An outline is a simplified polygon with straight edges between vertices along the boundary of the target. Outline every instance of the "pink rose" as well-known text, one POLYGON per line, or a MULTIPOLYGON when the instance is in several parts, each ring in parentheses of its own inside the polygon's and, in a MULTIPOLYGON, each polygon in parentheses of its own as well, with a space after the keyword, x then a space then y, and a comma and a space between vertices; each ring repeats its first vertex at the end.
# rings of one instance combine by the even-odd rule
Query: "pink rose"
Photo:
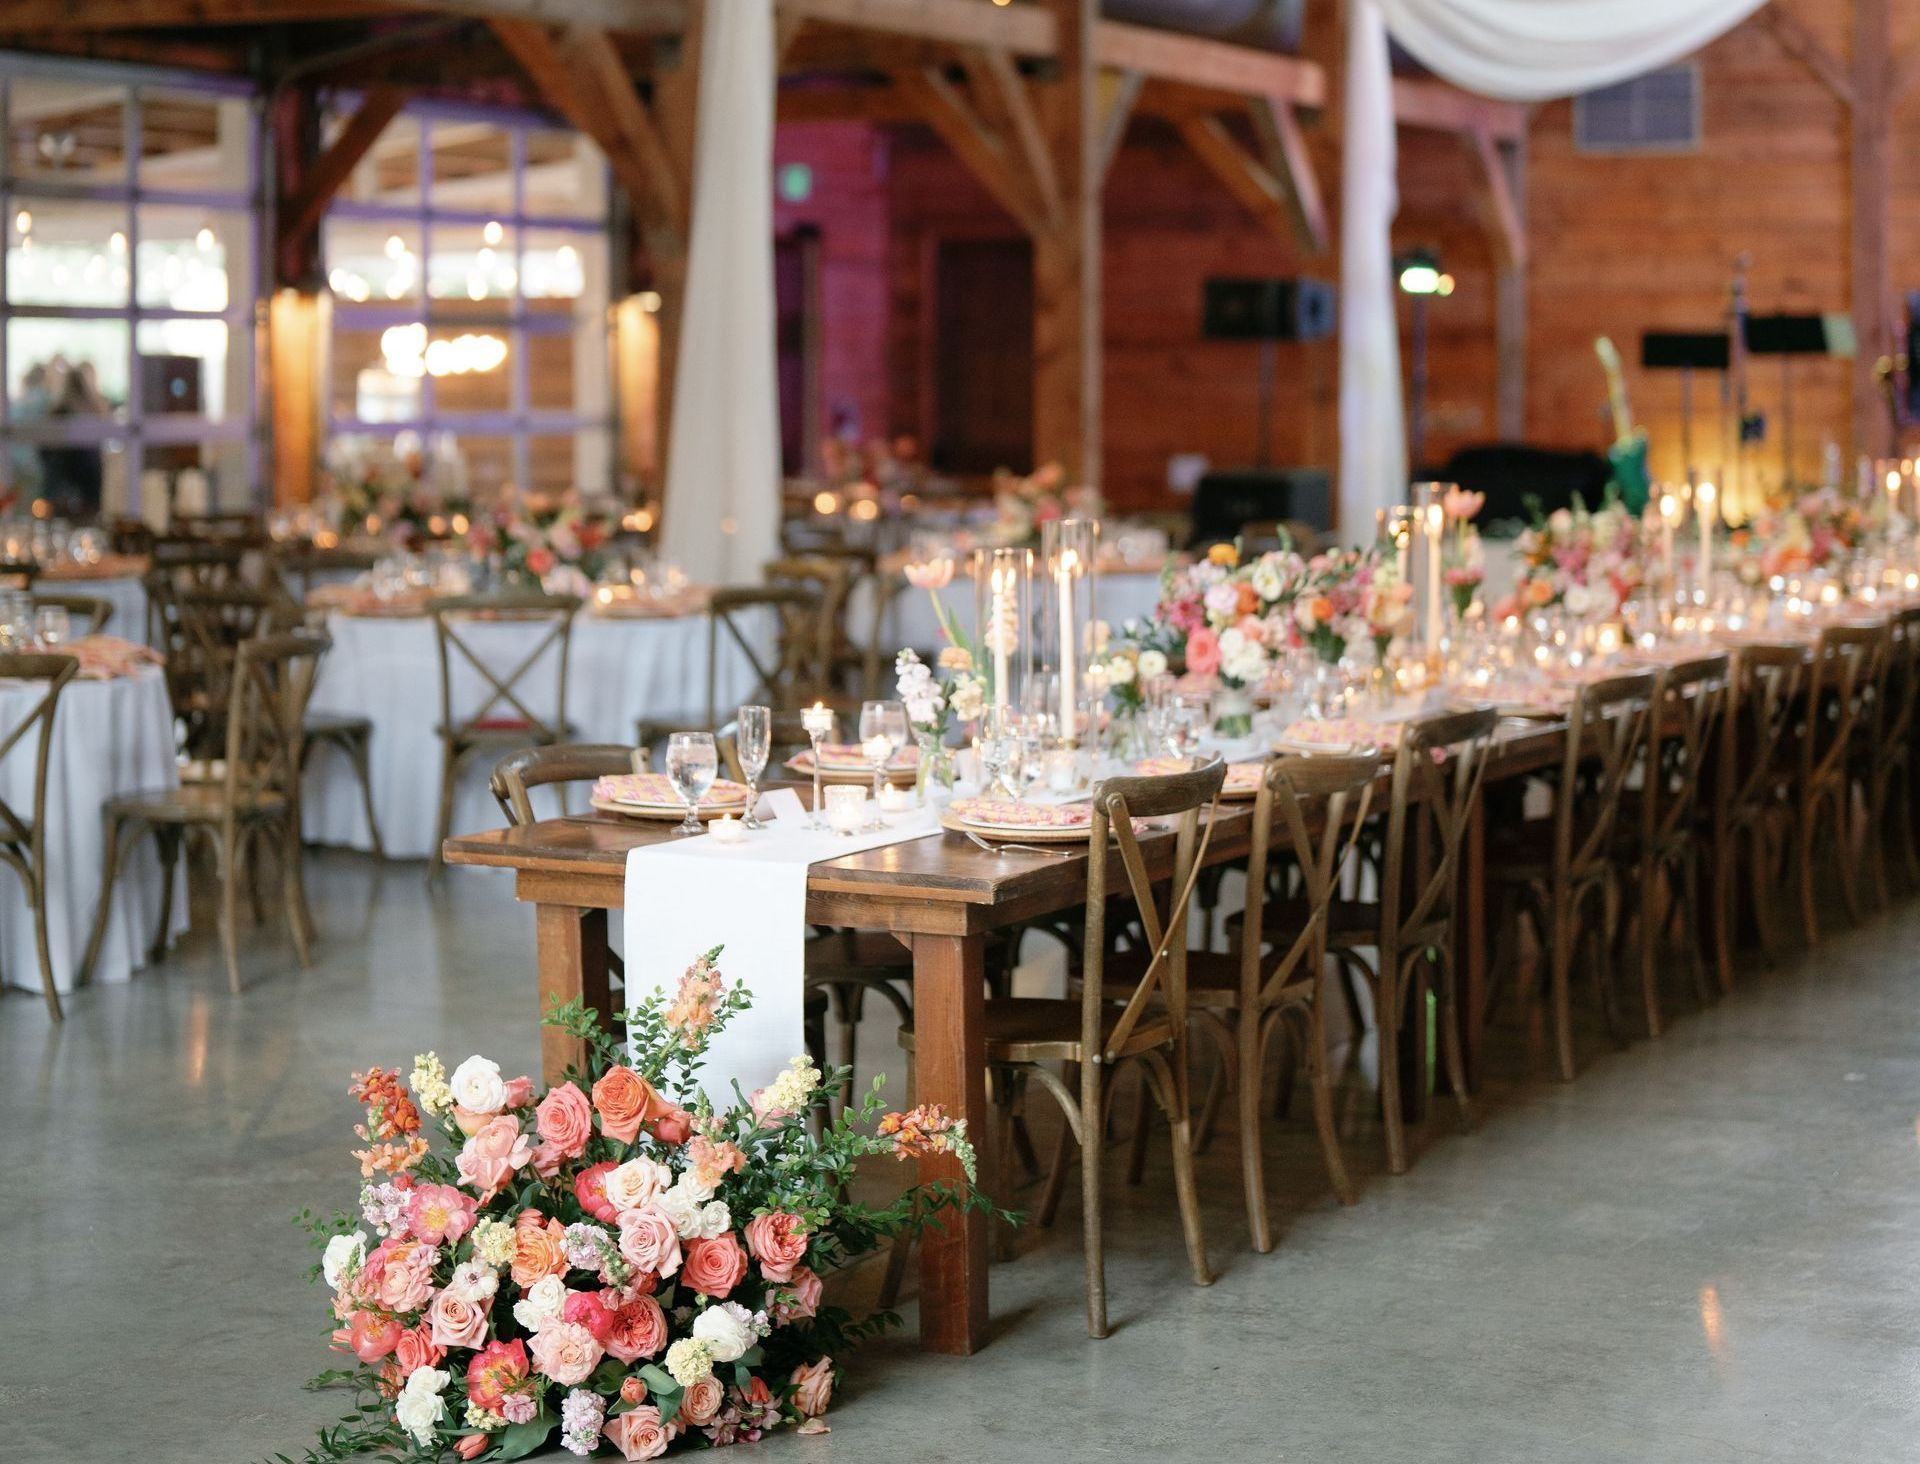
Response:
POLYGON ((606 1303, 601 1293, 583 1292, 570 1292, 565 1301, 562 1314, 564 1320, 585 1327, 603 1347, 615 1321, 615 1313, 606 1303))
POLYGON ((683 1281, 697 1291, 713 1299, 724 1299, 743 1278, 747 1268, 747 1254, 733 1234, 729 1233, 710 1239, 697 1239, 688 1243, 680 1274, 683 1281))
POLYGON ((800 1217, 785 1212, 774 1212, 753 1218, 745 1228, 746 1244, 767 1280, 778 1283, 790 1280, 796 1267, 806 1254, 809 1238, 803 1229, 800 1217))
POLYGON ((415 1237, 435 1245, 456 1243, 474 1226, 477 1210, 476 1201, 448 1184, 425 1184, 412 1189, 407 1204, 408 1227, 415 1237))
POLYGON ((467 1300, 448 1290, 443 1290, 434 1299, 427 1313, 433 1342, 442 1347, 478 1349, 482 1344, 488 1321, 488 1307, 467 1300))
POLYGON ((404 1313, 416 1311, 425 1306, 432 1296, 432 1267, 435 1257, 434 1249, 415 1242, 390 1239, 382 1242, 368 1258, 355 1282, 361 1295, 389 1313, 404 1313))
POLYGON ((468 1109, 456 1103, 451 1107, 451 1117, 462 1133, 469 1136, 476 1134, 498 1115, 493 1112, 484 1112, 468 1109))
POLYGON ((770 1303, 769 1312, 776 1326, 813 1317, 817 1312, 823 1289, 821 1278, 805 1266, 798 1266, 790 1281, 779 1287, 781 1299, 770 1303))
POLYGON ((671 1276, 682 1267, 683 1259, 677 1228, 671 1218, 656 1206, 650 1204, 621 1214, 619 1248, 622 1256, 640 1271, 656 1277, 671 1276))
POLYGON ((609 1223, 617 1222, 619 1213, 606 1196, 604 1184, 606 1175, 618 1166, 613 1161, 603 1161, 580 1171, 573 1182, 575 1195, 583 1210, 593 1218, 609 1223))
POLYGON ((575 1083, 565 1082, 551 1090, 536 1111, 536 1129, 546 1144, 565 1158, 575 1158, 583 1153, 592 1134, 593 1111, 589 1099, 575 1083))
POLYGON ((681 1424, 688 1427, 699 1427, 710 1423, 718 1413, 724 1400, 724 1389, 718 1378, 710 1374, 689 1385, 685 1390, 677 1417, 681 1424))
POLYGON ((426 1323, 401 1333, 393 1349, 393 1359, 403 1379, 419 1368, 437 1366, 444 1357, 444 1348, 433 1339, 426 1323))
POLYGON ((616 1447, 628 1464, 659 1457, 667 1451, 669 1434, 662 1422, 659 1409, 652 1405, 641 1405, 607 1420, 601 1435, 616 1447))
POLYGON ((483 1200, 490 1198, 504 1188, 514 1172, 528 1164, 532 1157, 532 1148, 513 1117, 502 1115, 493 1118, 469 1139, 457 1158, 456 1166, 462 1181, 475 1191, 483 1200))
POLYGON ((532 1105, 534 1088, 531 1077, 522 1075, 506 1082, 505 1087, 506 1096, 505 1106, 510 1109, 522 1109, 532 1105))
POLYGON ((684 1145, 692 1134, 692 1115, 684 1109, 673 1105, 651 1121, 651 1132, 660 1143, 672 1147, 684 1145))
POLYGON ((1192 631, 1188 637, 1185 655, 1188 671, 1201 676, 1209 676, 1218 671, 1221 663, 1218 636, 1209 628, 1203 626, 1192 631))
POLYGON ((673 1183, 673 1176, 666 1166, 643 1157, 628 1160, 607 1174, 602 1182, 606 1200, 621 1214, 646 1207, 673 1183))
POLYGON ((811 1418, 823 1415, 830 1403, 833 1389, 832 1359, 822 1358, 812 1364, 796 1366, 790 1380, 794 1388, 794 1405, 803 1416, 811 1418))
POLYGON ((667 1344, 668 1325, 663 1311, 655 1297, 644 1295, 633 1298, 614 1312, 608 1334, 602 1339, 608 1354, 623 1363, 631 1363, 657 1355, 667 1344))
POLYGON ((404 1330, 395 1318, 375 1312, 355 1312, 349 1319, 348 1341, 355 1355, 364 1363, 374 1363, 394 1351, 404 1330))
POLYGON ((531 1343, 531 1352, 535 1368, 555 1383, 567 1388, 584 1382, 602 1358, 603 1348, 587 1328, 577 1323, 566 1321, 549 1324, 536 1334, 531 1343))

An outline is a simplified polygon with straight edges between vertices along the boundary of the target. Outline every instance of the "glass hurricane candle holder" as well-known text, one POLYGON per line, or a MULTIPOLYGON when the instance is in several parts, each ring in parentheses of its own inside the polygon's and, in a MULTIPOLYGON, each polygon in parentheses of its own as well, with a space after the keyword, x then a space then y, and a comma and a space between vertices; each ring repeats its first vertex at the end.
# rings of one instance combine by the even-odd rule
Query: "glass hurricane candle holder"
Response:
POLYGON ((988 700, 993 707, 1019 709, 1025 696, 1033 659, 1033 551, 1025 547, 1003 547, 977 550, 973 558, 976 606, 975 646, 980 669, 988 681, 988 700))
POLYGON ((1059 737, 1067 746, 1077 746, 1097 729, 1099 710, 1095 687, 1104 683, 1088 675, 1094 656, 1105 648, 1095 642, 1098 634, 1097 595, 1098 522, 1090 519, 1060 519, 1041 525, 1042 615, 1038 662, 1043 672, 1050 674, 1057 704, 1043 709, 1055 717, 1059 737))

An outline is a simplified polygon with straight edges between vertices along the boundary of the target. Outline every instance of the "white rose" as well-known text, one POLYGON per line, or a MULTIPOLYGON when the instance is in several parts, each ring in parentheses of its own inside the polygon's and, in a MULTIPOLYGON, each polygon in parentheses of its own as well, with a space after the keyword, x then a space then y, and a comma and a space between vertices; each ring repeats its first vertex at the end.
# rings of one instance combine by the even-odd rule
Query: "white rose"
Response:
POLYGON ((1133 682, 1136 670, 1134 662, 1124 657, 1117 657, 1106 664, 1105 671, 1109 684, 1113 686, 1124 686, 1133 682))
POLYGON ((1253 588, 1263 601, 1273 601, 1279 599, 1285 588, 1285 581, 1278 566, 1268 558, 1263 557, 1254 567, 1250 577, 1253 588))
POLYGON ((1142 678, 1150 680, 1166 673, 1167 669, 1167 659, 1164 653, 1156 649, 1149 649, 1141 652, 1138 659, 1138 673, 1142 678))
POLYGON ((605 1175, 604 1193, 608 1202, 620 1213, 636 1210, 656 1201, 672 1182, 673 1176, 667 1167, 652 1160, 642 1157, 630 1159, 605 1175))
POLYGON ((531 1333, 537 1333, 547 1326, 563 1319, 564 1309, 569 1292, 558 1275, 548 1275, 537 1281, 513 1307, 514 1320, 525 1330, 531 1333))
POLYGON ((700 1202, 694 1199, 687 1191, 677 1185, 658 1197, 653 1204, 672 1221, 679 1237, 683 1240, 695 1239, 699 1234, 700 1202))
POLYGON ((475 1305, 486 1303, 496 1294, 499 1279, 496 1271, 482 1262, 470 1260, 457 1266, 444 1289, 456 1299, 475 1305))
POLYGON ((1218 637, 1218 646, 1223 662, 1231 661, 1242 655, 1247 644, 1247 637, 1235 626, 1224 631, 1218 637))
POLYGON ((490 1114, 499 1112, 506 1104, 506 1088, 498 1064, 475 1054, 462 1062, 451 1075, 450 1086, 455 1102, 472 1113, 490 1114))
POLYGON ((1564 593, 1563 600, 1568 613, 1577 617, 1585 615, 1592 607, 1592 595, 1587 586, 1575 584, 1567 587, 1564 593))
POLYGON ((324 1251, 322 1265, 323 1276, 329 1287, 337 1290, 364 1265, 368 1236, 360 1230, 347 1234, 336 1235, 329 1240, 324 1251))
POLYGON ((447 1371, 422 1366, 410 1374, 395 1406, 396 1421, 422 1446, 427 1445, 436 1427, 446 1415, 446 1405, 440 1394, 451 1378, 447 1371))
POLYGON ((694 1338, 705 1343, 714 1361, 723 1363, 736 1361, 752 1347, 756 1339, 751 1323, 751 1313, 737 1303, 721 1303, 709 1307, 696 1318, 691 1331, 694 1338))
POLYGON ((732 1219, 729 1208, 724 1201, 714 1200, 705 1204, 699 1212, 695 1234, 699 1239, 715 1239, 732 1229, 732 1219))

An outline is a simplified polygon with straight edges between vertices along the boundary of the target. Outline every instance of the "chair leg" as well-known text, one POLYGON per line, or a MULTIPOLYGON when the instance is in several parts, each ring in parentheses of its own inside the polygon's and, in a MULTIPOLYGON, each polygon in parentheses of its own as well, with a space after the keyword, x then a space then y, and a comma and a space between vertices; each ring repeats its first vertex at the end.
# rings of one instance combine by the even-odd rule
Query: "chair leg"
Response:
POLYGON ((304 969, 312 966, 313 925, 304 892, 302 844, 297 820, 290 816, 285 822, 281 860, 283 893, 289 928, 300 964, 304 969))
POLYGON ((1089 1337, 1102 1338, 1108 1334, 1101 1195, 1104 1144, 1101 1140, 1102 1129, 1104 1066, 1086 1062, 1081 1068, 1081 1123, 1085 1141, 1081 1144, 1083 1205, 1083 1240, 1087 1297, 1087 1324, 1089 1337))
POLYGON ((1659 924, 1654 917, 1659 886, 1659 863, 1650 856, 1643 858, 1639 878, 1639 912, 1638 927, 1641 986, 1645 1017, 1649 1038, 1658 1038, 1662 1032, 1657 954, 1659 945, 1659 924))
POLYGON ((1730 908, 1732 899, 1731 866, 1736 854, 1734 836, 1729 832, 1717 843, 1712 852, 1712 866, 1710 884, 1710 897, 1713 903, 1712 924, 1716 973, 1721 993, 1730 993, 1733 988, 1733 974, 1730 908))
POLYGON ((1769 879, 1772 857, 1771 841, 1766 822, 1764 818, 1756 821, 1750 832, 1749 885, 1756 929, 1763 954, 1770 963, 1777 958, 1778 942, 1771 914, 1773 896, 1769 879))
POLYGON ((1549 914, 1551 933, 1549 944, 1552 1016, 1558 1075, 1561 1081, 1571 1082, 1576 1074, 1572 1022, 1570 979, 1577 913, 1556 904, 1549 914))
POLYGON ((1860 898, 1860 863, 1853 837, 1853 803, 1851 782, 1843 781, 1832 796, 1834 808, 1833 829, 1834 863, 1839 879, 1842 902, 1850 924, 1856 926, 1862 923, 1864 913, 1860 898))
POLYGON ((1375 986, 1378 1080, 1382 1128, 1389 1172, 1396 1175, 1405 1173, 1408 1168, 1400 1066, 1401 1036, 1400 1026, 1404 1015, 1400 971, 1388 971, 1389 960, 1386 953, 1382 953, 1382 968, 1375 986))
MULTIPOLYGON (((1177 1074, 1178 1054, 1172 1063, 1162 1068, 1166 1114, 1171 1128, 1175 1186, 1189 1258, 1192 1281, 1199 1286, 1211 1286, 1213 1279, 1206 1255, 1203 1223, 1198 1196, 1191 1139, 1191 1120, 1187 1098, 1177 1074)), ((1176 1034, 1175 1042, 1183 1040, 1183 1034, 1176 1034)))
POLYGON ((237 848, 246 871, 246 882, 249 905, 255 927, 264 927, 266 920, 265 900, 263 891, 264 839, 264 827, 257 825, 242 832, 237 848))
POLYGON ((1457 1107, 1462 1132, 1472 1128, 1472 1110, 1461 1036, 1457 976, 1450 942, 1441 947, 1438 954, 1439 1014, 1442 1056, 1457 1107))
POLYGON ((48 937, 46 895, 40 868, 36 866, 27 879, 27 892, 32 908, 37 957, 43 986, 43 992, 50 1019, 57 1023, 63 1021, 63 1010, 53 971, 48 937))
MULTIPOLYGON (((1070 1166, 1075 1145, 1072 1129, 1063 1116, 1062 1122, 1040 1200, 1035 1212, 1035 1222, 1041 1228, 1049 1228, 1054 1222, 1064 1191, 1066 1174, 1070 1166)), ((1072 1088, 1078 1081, 1078 1064, 1069 1064, 1062 1078, 1068 1088, 1072 1088)))
POLYGON ((1809 792, 1804 801, 1799 841, 1799 888, 1803 930, 1807 944, 1812 947, 1818 940, 1818 929, 1814 884, 1814 854, 1821 798, 1809 792))
POLYGON ((1680 921, 1680 937, 1685 946, 1698 1001, 1703 1009, 1714 1000, 1714 987, 1709 977, 1701 937, 1702 924, 1699 903, 1699 859, 1697 847, 1689 846, 1683 854, 1679 875, 1676 903, 1680 921))
POLYGON ((370 737, 355 736, 348 741, 347 749, 360 785, 374 858, 384 861, 386 857, 377 819, 371 780, 370 755, 370 737))
POLYGON ((1303 1013, 1305 1060, 1312 1095, 1316 1127, 1330 1181, 1340 1203, 1347 1206, 1355 1202, 1355 1195, 1346 1170, 1335 1121, 1333 1096, 1326 1055, 1324 1032, 1317 1005, 1303 1013))
POLYGON ((149 964, 157 964, 164 959, 167 950, 178 869, 186 844, 187 832, 178 828, 160 828, 153 831, 162 869, 161 907, 149 956, 149 964))
POLYGON ((1249 1236, 1255 1252, 1264 1254, 1272 1250, 1263 1173, 1261 1117, 1263 1051, 1261 1013, 1256 1009, 1245 1009, 1236 1013, 1235 1036, 1239 1054, 1237 1091, 1239 1136, 1249 1236))
MULTIPOLYGON (((112 896, 117 875, 118 851, 122 830, 119 820, 108 816, 104 821, 104 841, 102 878, 94 922, 76 979, 76 986, 84 986, 90 979, 103 942, 112 907, 112 896)), ((57 994, 49 1005, 59 1020, 57 994)), ((172 881, 169 874, 163 888, 170 891, 172 881)))
POLYGON ((239 869, 239 843, 236 829, 230 824, 222 827, 218 834, 218 870, 220 887, 218 921, 220 939, 231 991, 238 995, 242 989, 237 950, 237 908, 241 875, 239 869))

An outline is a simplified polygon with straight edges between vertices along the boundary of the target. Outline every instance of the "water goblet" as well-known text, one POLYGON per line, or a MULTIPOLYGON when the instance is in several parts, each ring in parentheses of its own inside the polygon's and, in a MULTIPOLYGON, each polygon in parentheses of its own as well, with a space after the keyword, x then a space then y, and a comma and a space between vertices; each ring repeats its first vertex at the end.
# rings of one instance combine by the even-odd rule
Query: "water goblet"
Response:
POLYGON ((62 606, 48 605, 39 608, 35 617, 35 627, 38 641, 45 647, 55 648, 71 640, 71 623, 69 611, 62 606))
POLYGON ((747 809, 742 821, 745 829, 758 830, 765 826, 754 813, 758 802, 758 782, 767 765, 771 746, 771 708, 761 705, 742 705, 738 708, 736 728, 736 747, 741 769, 749 790, 747 809))
POLYGON ((718 763, 714 738, 710 732, 677 732, 670 735, 666 759, 668 777, 674 789, 686 805, 686 818, 671 831, 676 836, 698 835, 704 831, 697 814, 698 805, 716 779, 718 763))

